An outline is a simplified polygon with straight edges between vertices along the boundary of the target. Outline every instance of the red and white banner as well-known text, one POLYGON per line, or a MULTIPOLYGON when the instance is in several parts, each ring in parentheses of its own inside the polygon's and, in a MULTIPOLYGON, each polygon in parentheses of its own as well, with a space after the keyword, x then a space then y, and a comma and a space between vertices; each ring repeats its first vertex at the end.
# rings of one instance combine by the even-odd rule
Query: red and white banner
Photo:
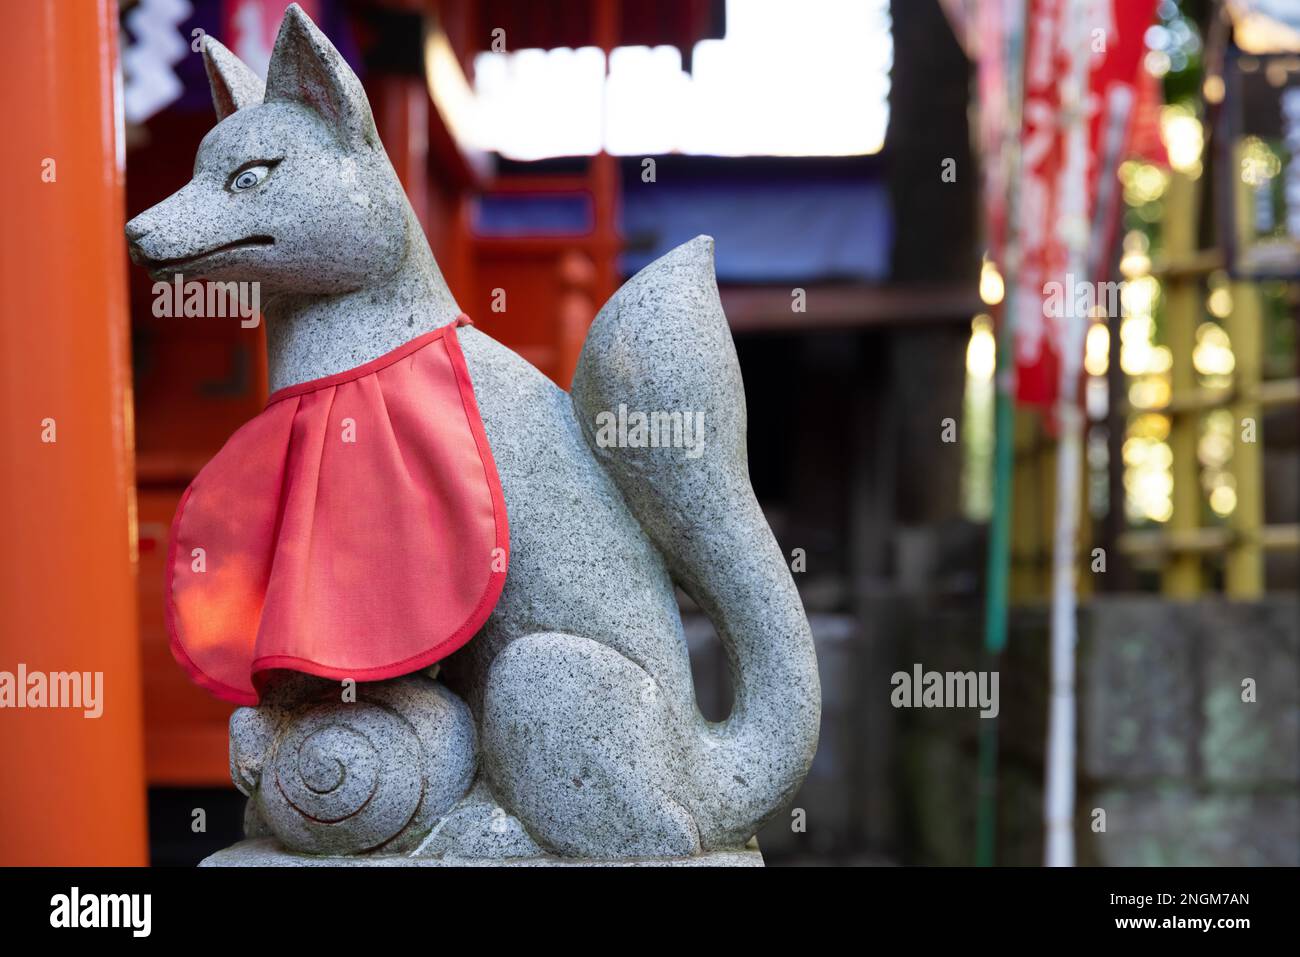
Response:
POLYGON ((1094 0, 1100 17, 1104 16, 1104 53, 1093 56, 1090 75, 1089 208, 1093 225, 1090 235, 1089 259, 1091 278, 1101 280, 1110 278, 1102 274, 1116 239, 1122 205, 1117 171, 1120 163, 1134 152, 1134 131, 1140 117, 1144 94, 1159 96, 1158 80, 1140 68, 1145 48, 1145 33, 1153 22, 1156 0, 1094 0))
POLYGON ((995 262, 1001 262, 1007 235, 1008 171, 1005 159, 1005 134, 1010 123, 1007 51, 1008 39, 1002 0, 981 0, 975 12, 975 29, 962 32, 977 45, 976 87, 979 106, 976 139, 980 152, 985 158, 982 183, 987 237, 990 255, 995 262))
POLYGON ((1155 0, 1092 0, 1089 14, 1082 23, 1067 16, 1068 0, 1029 0, 1027 7, 1024 98, 1019 178, 1009 186, 1019 190, 1015 225, 1020 248, 1020 266, 1014 298, 1015 307, 1016 397, 1022 403, 1049 407, 1058 398, 1063 328, 1059 318, 1046 308, 1046 284, 1059 282, 1070 302, 1074 284, 1101 280, 1117 228, 1120 206, 1117 169, 1127 151, 1137 96, 1138 70, 1144 48, 1144 35, 1154 16, 1155 0), (1090 58, 1085 124, 1068 130, 1063 122, 1062 87, 1079 56, 1090 58), (1069 276, 1069 252, 1063 227, 1070 223, 1084 224, 1089 236, 1086 274, 1069 276), (1078 163, 1086 163, 1087 192, 1082 196, 1070 185, 1080 182, 1078 163))
POLYGON ((1010 187, 1019 191, 1015 226, 1019 248, 1019 271, 1008 279, 1016 284, 1013 296, 1017 400, 1032 404, 1050 404, 1056 394, 1059 354, 1055 341, 1057 331, 1044 314, 1044 284, 1066 272, 1066 249, 1053 225, 1057 222, 1064 148, 1061 123, 1061 81, 1070 64, 1064 42, 1066 0, 1029 0, 1025 35, 1024 96, 1019 178, 1010 187))

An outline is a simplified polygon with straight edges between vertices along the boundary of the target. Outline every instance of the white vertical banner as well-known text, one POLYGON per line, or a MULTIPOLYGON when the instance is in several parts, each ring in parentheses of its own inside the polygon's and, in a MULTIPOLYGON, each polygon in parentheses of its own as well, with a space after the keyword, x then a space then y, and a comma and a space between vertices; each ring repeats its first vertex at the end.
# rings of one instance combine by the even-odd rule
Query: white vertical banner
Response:
MULTIPOLYGON (((1084 419, 1079 395, 1084 347, 1089 315, 1071 304, 1054 318, 1060 347, 1056 413, 1059 435, 1051 585, 1051 657, 1045 805, 1045 865, 1073 866, 1075 862, 1074 834, 1076 737, 1077 554, 1081 498, 1084 419)), ((1059 120, 1063 151, 1058 188, 1057 238, 1066 252, 1066 290, 1070 290, 1075 280, 1088 281, 1089 196, 1089 93, 1091 0, 1067 0, 1059 35, 1066 68, 1060 75, 1059 120)), ((1074 299, 1072 291, 1064 299, 1074 299)))

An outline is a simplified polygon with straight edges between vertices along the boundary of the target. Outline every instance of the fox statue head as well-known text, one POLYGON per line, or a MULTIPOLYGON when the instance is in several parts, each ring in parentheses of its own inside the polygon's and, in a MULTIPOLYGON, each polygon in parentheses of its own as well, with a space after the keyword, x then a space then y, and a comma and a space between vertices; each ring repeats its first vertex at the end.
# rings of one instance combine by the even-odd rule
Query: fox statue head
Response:
POLYGON ((204 37, 203 55, 219 121, 198 148, 192 180, 175 194, 131 220, 126 228, 131 258, 159 280, 175 278, 255 283, 265 321, 269 383, 273 389, 352 368, 460 315, 459 307, 443 279, 421 227, 379 139, 363 86, 335 48, 295 3, 287 8, 274 46, 265 87, 253 71, 213 38, 204 37))
POLYGON ((187 277, 260 282, 266 298, 279 294, 332 295, 357 290, 390 276, 405 260, 413 242, 427 250, 422 233, 377 134, 371 110, 360 81, 327 38, 295 4, 287 9, 274 46, 265 86, 251 70, 213 37, 205 37, 202 51, 219 122, 204 138, 197 152, 192 180, 175 194, 131 220, 126 229, 131 257, 159 280, 180 273, 187 277))

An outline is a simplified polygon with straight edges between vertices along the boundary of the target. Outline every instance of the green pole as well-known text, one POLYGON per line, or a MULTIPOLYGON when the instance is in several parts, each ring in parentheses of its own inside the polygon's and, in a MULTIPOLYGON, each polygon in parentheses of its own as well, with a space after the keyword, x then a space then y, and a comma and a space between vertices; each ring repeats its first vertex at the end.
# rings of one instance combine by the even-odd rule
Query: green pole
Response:
MULTIPOLYGON (((995 413, 994 499, 990 521, 984 625, 984 643, 987 669, 997 671, 1007 638, 1008 590, 1014 451, 1014 399, 1009 385, 1014 371, 1013 346, 1006 316, 1010 313, 1012 297, 1009 284, 1004 306, 1004 318, 998 335, 995 413)), ((977 836, 976 858, 978 866, 991 866, 995 863, 997 798, 997 770, 998 718, 982 720, 979 741, 977 836)))
MULTIPOLYGON (((1007 171, 1007 237, 1004 258, 1004 296, 997 338, 995 388, 995 442, 993 511, 990 520, 984 623, 984 646, 987 669, 997 671, 1007 638, 1008 592, 1014 453, 1014 335, 1016 290, 1019 279, 1018 188, 1021 159, 1020 143, 1024 88, 1024 36, 1027 0, 1007 5, 1005 29, 1007 108, 1001 160, 1007 171)), ((977 866, 992 866, 996 860, 998 718, 981 720, 978 767, 976 858, 977 866)))
MULTIPOLYGON (((995 407, 994 497, 990 528, 984 626, 986 652, 998 657, 1007 643, 1008 590, 1014 453, 1014 398, 1004 380, 1011 379, 1002 366, 1012 364, 1013 347, 1007 329, 1010 323, 1004 321, 997 348, 997 385, 995 407)), ((1006 300, 1009 306, 1011 296, 1006 300)))

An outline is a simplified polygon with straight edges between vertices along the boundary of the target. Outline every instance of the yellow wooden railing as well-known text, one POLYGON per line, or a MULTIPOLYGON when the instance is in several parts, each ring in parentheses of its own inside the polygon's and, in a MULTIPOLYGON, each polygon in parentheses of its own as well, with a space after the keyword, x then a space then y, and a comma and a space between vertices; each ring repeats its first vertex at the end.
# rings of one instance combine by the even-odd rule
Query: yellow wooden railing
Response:
MULTIPOLYGON (((1300 406, 1300 378, 1265 381, 1262 377, 1264 311, 1258 286, 1249 282, 1234 282, 1231 288, 1233 307, 1223 321, 1235 359, 1230 387, 1210 388, 1200 386, 1193 361, 1197 328, 1202 318, 1201 284, 1210 273, 1225 268, 1221 251, 1196 249, 1201 180, 1174 171, 1164 198, 1166 211, 1162 222, 1163 258, 1151 271, 1163 283, 1166 341, 1172 357, 1169 394, 1166 402, 1140 410, 1169 416, 1173 487, 1171 517, 1159 528, 1132 530, 1121 536, 1118 545, 1128 558, 1160 564, 1162 593, 1175 598, 1192 598, 1206 591, 1205 557, 1223 556, 1223 593, 1234 598, 1254 598, 1265 590, 1264 553, 1272 549, 1300 550, 1300 523, 1264 525, 1262 413, 1267 409, 1283 405, 1300 406), (1230 409, 1234 422, 1234 449, 1226 469, 1233 479, 1237 502, 1223 525, 1202 526, 1202 498, 1197 450, 1199 422, 1206 411, 1230 409), (1253 442, 1243 439, 1243 428, 1253 422, 1253 442)), ((1017 412, 1012 588, 1013 602, 1045 598, 1055 475, 1053 443, 1045 437, 1034 413, 1017 412)), ((1080 565, 1086 570, 1092 546, 1088 535, 1082 534, 1080 565)), ((1092 576, 1080 574, 1080 584, 1086 586, 1092 576)), ((1124 502, 1110 502, 1110 508, 1124 508, 1124 502)))
POLYGON ((1155 555, 1163 559, 1162 591, 1171 597, 1192 597, 1204 591, 1203 557, 1214 553, 1224 555, 1224 591, 1229 597, 1252 598, 1264 593, 1264 549, 1300 548, 1300 524, 1264 526, 1263 449, 1262 412, 1271 406, 1300 403, 1300 379, 1264 382, 1262 372, 1264 310, 1257 285, 1238 281, 1232 287, 1233 308, 1223 320, 1235 358, 1231 387, 1212 389, 1198 386, 1193 361, 1196 328, 1201 318, 1200 285, 1205 276, 1225 265, 1218 250, 1198 251, 1195 244, 1201 180, 1174 171, 1165 199, 1164 261, 1151 270, 1164 285, 1167 343, 1172 354, 1171 389, 1166 405, 1152 409, 1170 416, 1170 445, 1173 461, 1173 513, 1165 528, 1130 532, 1121 539, 1120 548, 1132 555, 1155 555), (1203 413, 1216 408, 1230 409, 1234 423, 1234 448, 1228 469, 1234 480, 1236 503, 1224 526, 1202 527, 1197 448, 1197 426, 1203 413), (1253 424, 1253 442, 1242 438, 1248 422, 1253 424))

